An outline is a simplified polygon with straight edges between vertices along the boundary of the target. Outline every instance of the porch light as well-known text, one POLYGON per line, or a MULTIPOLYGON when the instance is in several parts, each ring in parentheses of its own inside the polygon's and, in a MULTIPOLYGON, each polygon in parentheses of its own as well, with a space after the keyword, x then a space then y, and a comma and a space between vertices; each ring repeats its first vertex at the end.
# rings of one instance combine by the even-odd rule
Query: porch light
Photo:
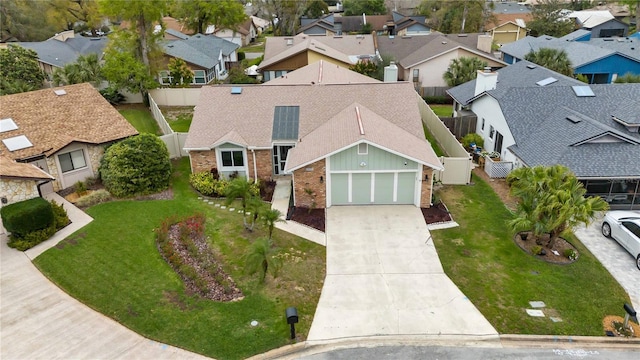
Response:
POLYGON ((324 180, 323 176, 320 176, 319 178, 321 184, 322 182, 323 184, 324 180))
POLYGON ((428 174, 425 174, 425 178, 424 180, 426 183, 429 179, 429 178, 428 174))

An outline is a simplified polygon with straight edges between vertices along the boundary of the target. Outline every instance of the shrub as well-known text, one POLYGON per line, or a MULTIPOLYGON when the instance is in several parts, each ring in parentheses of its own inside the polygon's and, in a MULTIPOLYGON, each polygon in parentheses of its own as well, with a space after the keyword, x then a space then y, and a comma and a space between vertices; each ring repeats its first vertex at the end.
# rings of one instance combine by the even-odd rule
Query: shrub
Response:
POLYGON ((79 196, 86 194, 87 188, 86 184, 84 182, 80 181, 79 181, 74 185, 75 191, 75 193, 79 196))
POLYGON ((570 260, 572 260, 572 261, 577 259, 577 253, 572 249, 565 249, 563 253, 564 256, 570 260))
POLYGON ((474 143, 479 147, 484 147, 484 140, 482 136, 476 133, 470 133, 466 135, 461 139, 461 142, 465 148, 466 150, 470 147, 472 143, 474 143))
POLYGON ((54 201, 51 201, 51 205, 54 217, 54 223, 55 231, 62 229, 70 223, 70 219, 68 217, 67 213, 62 204, 58 204, 54 201))
POLYGON ((99 172, 106 189, 113 195, 117 197, 123 197, 148 194, 168 189, 171 173, 171 166, 168 149, 162 140, 153 134, 141 134, 122 141, 111 146, 107 149, 101 163, 99 172))
POLYGON ((238 54, 238 61, 241 61, 245 59, 246 57, 246 55, 244 51, 238 51, 237 56, 238 54))
POLYGON ((41 229, 34 230, 24 233, 12 233, 8 242, 8 246, 16 249, 22 251, 29 249, 38 244, 48 239, 52 236, 59 230, 63 228, 70 223, 68 216, 62 205, 57 204, 54 200, 50 203, 40 197, 48 206, 52 215, 52 223, 41 229))
POLYGON ((107 201, 111 199, 111 195, 106 189, 100 189, 81 197, 76 201, 76 205, 80 207, 87 207, 107 201))
POLYGON ((110 104, 115 105, 121 104, 125 99, 124 95, 121 94, 116 88, 112 87, 108 87, 99 91, 100 93, 110 104))
POLYGON ((214 182, 215 182, 212 172, 206 172, 193 173, 189 176, 189 180, 192 187, 196 190, 203 195, 208 196, 214 196, 214 182))
POLYGON ((54 223, 54 215, 51 204, 41 197, 23 201, 5 206, 0 209, 0 214, 5 228, 9 232, 17 236, 25 235, 31 232, 49 227, 54 223))
POLYGON ((532 245, 531 251, 533 255, 540 255, 542 251, 542 247, 538 245, 534 245, 533 247, 532 245))
POLYGON ((447 96, 424 96, 423 98, 427 104, 453 104, 453 100, 451 97, 447 96))

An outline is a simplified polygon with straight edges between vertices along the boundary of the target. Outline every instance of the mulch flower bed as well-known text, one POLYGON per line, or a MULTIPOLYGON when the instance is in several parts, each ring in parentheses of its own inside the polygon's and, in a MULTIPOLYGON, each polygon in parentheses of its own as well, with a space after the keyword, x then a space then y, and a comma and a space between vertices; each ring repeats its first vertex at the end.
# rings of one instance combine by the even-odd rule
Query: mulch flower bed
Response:
POLYGON ((624 318, 620 316, 610 315, 604 317, 603 322, 603 326, 605 334, 609 336, 640 337, 640 325, 630 320, 628 323, 631 329, 624 329, 623 325, 624 323, 624 318))
POLYGON ((536 237, 530 232, 519 232, 514 237, 514 241, 521 249, 529 254, 534 255, 540 259, 551 263, 560 264, 569 264, 575 262, 579 256, 577 249, 569 242, 562 238, 558 238, 555 242, 553 249, 550 249, 544 246, 547 240, 540 241, 540 245, 536 240, 536 237), (575 256, 572 260, 565 255, 565 251, 573 249, 575 256), (533 251, 540 248, 544 250, 544 254, 535 255, 533 251), (552 251, 555 250, 557 254, 552 251))
POLYGON ((452 218, 445 204, 440 201, 427 208, 421 208, 424 219, 427 224, 431 224, 447 222, 452 221, 452 218))
POLYGON ((290 219, 292 220, 316 229, 320 231, 325 232, 325 208, 317 209, 312 209, 301 207, 295 207, 291 210, 290 219))

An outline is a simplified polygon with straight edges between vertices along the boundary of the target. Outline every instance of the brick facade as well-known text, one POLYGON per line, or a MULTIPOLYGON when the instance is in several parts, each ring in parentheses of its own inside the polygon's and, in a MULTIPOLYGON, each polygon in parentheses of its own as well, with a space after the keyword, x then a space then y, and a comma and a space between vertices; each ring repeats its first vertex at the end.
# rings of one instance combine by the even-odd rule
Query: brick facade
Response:
MULTIPOLYGON (((258 179, 270 179, 273 177, 272 154, 272 150, 255 150, 257 177, 258 179)), ((256 177, 254 173, 253 155, 252 151, 248 151, 248 157, 249 173, 252 177, 256 177)))
POLYGON ((325 158, 316 162, 294 171, 293 177, 295 198, 295 206, 311 208, 326 208, 326 165, 325 158), (320 177, 324 180, 320 183, 320 177))
POLYGON ((429 167, 423 165, 422 178, 421 176, 422 182, 422 187, 420 199, 420 207, 427 208, 431 206, 432 195, 433 173, 433 169, 429 167), (424 181, 426 175, 428 177, 428 181, 424 181))
POLYGON ((191 164, 193 174, 204 171, 210 171, 213 167, 217 168, 217 162, 216 157, 215 150, 208 150, 206 151, 190 151, 189 153, 191 164))

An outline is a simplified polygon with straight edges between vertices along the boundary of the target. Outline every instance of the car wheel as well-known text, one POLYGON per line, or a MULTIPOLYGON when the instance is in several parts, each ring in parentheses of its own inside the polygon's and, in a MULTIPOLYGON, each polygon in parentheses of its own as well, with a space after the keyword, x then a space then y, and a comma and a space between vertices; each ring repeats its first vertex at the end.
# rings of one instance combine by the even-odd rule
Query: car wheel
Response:
POLYGON ((602 225, 602 234, 606 237, 611 237, 611 228, 609 224, 605 222, 602 225))
POLYGON ((640 254, 639 254, 636 259, 636 264, 638 269, 640 270, 640 254))

